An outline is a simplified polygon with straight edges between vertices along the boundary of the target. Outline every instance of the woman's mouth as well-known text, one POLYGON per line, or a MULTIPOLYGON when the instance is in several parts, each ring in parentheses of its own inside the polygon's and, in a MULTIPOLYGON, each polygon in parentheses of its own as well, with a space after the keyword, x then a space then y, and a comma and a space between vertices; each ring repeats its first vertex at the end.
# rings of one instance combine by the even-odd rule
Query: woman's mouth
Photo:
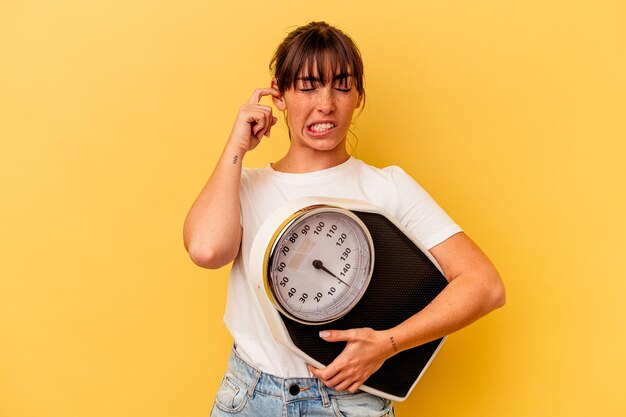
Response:
POLYGON ((313 124, 308 127, 309 132, 313 134, 319 135, 323 134, 337 126, 333 123, 329 122, 325 122, 323 123, 317 123, 313 124))

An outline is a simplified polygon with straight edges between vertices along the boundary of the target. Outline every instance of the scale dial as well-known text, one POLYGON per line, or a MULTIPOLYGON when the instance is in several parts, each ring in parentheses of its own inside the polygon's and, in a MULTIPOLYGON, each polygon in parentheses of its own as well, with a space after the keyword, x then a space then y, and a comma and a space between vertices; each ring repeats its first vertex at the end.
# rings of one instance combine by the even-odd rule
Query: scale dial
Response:
POLYGON ((351 310, 360 300, 368 286, 373 271, 374 255, 372 239, 366 227, 358 217, 348 210, 329 206, 312 206, 297 212, 282 224, 270 245, 269 253, 267 257, 266 288, 274 305, 284 314, 297 321, 307 324, 323 324, 337 319, 351 310))

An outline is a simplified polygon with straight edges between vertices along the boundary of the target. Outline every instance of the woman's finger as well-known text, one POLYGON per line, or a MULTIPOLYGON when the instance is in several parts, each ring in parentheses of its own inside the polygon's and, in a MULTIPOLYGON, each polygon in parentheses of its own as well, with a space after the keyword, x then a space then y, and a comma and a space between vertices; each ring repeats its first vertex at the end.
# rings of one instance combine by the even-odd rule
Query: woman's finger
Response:
POLYGON ((272 118, 271 122, 266 131, 264 134, 269 138, 270 138, 271 128, 276 124, 277 120, 277 118, 276 117, 272 115, 271 118, 272 118))
POLYGON ((266 118, 262 111, 257 113, 249 115, 246 120, 251 126, 251 130, 253 135, 260 139, 261 135, 258 134, 264 130, 267 124, 266 118))
POLYGON ((260 101, 260 99, 264 96, 270 95, 276 98, 280 98, 281 96, 280 92, 274 88, 263 88, 259 89, 255 89, 248 101, 248 104, 257 105, 260 101))
POLYGON ((245 117, 248 123, 253 123, 249 119, 249 115, 253 115, 256 121, 261 117, 265 119, 269 122, 273 114, 271 107, 267 106, 257 105, 251 105, 247 104, 242 107, 240 111, 241 115, 245 117))
POLYGON ((271 129, 277 122, 277 117, 273 116, 272 112, 271 111, 268 115, 268 123, 266 131, 263 133, 269 138, 270 136, 271 129))
POLYGON ((340 373, 335 376, 329 380, 323 381, 325 385, 331 387, 337 391, 341 391, 346 390, 359 381, 352 376, 340 373))
POLYGON ((360 387, 362 385, 360 381, 359 383, 358 381, 354 383, 349 387, 346 390, 352 393, 355 393, 360 387))
POLYGON ((263 136, 270 137, 270 134, 272 126, 277 122, 277 117, 273 116, 271 108, 267 107, 267 109, 263 107, 263 111, 265 118, 263 129, 260 131, 258 137, 260 138, 263 136))

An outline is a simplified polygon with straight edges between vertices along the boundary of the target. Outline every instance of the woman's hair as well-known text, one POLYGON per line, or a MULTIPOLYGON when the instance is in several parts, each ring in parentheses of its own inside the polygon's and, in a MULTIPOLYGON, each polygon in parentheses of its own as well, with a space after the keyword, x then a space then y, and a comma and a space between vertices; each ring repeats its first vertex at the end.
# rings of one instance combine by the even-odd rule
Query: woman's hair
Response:
POLYGON ((303 74, 310 76, 315 75, 323 85, 333 81, 325 78, 332 77, 337 74, 350 74, 353 78, 353 82, 360 96, 364 98, 364 86, 363 63, 359 50, 350 37, 338 29, 324 22, 313 22, 292 30, 278 47, 270 63, 270 69, 277 80, 278 91, 284 91, 290 88, 294 88, 297 78, 303 74), (330 67, 332 74, 326 73, 330 67))

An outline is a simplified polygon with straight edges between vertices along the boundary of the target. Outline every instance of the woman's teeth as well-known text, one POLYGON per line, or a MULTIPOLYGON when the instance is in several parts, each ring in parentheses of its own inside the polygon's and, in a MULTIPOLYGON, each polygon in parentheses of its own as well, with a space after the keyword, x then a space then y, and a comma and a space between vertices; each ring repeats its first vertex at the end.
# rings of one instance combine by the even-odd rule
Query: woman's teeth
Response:
POLYGON ((330 129, 334 127, 334 124, 330 123, 322 123, 318 124, 315 124, 310 127, 310 130, 317 132, 323 132, 330 129))

